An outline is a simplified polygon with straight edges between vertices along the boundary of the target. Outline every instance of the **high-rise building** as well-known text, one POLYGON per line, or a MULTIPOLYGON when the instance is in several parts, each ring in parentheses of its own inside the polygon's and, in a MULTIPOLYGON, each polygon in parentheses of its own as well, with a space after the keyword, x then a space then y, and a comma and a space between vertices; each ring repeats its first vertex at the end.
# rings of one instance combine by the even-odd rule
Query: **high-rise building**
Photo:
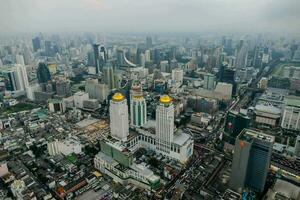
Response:
POLYGON ((140 84, 134 84, 131 89, 130 102, 130 117, 131 125, 137 127, 142 126, 146 123, 147 119, 147 107, 145 97, 144 99, 142 89, 140 84))
POLYGON ((103 78, 104 82, 108 87, 110 90, 116 88, 115 80, 115 76, 114 71, 112 66, 107 64, 103 69, 103 78))
POLYGON ((150 50, 146 50, 145 53, 145 60, 146 62, 150 62, 151 60, 151 51, 150 50))
POLYGON ((203 88, 209 90, 213 90, 215 87, 215 76, 212 74, 208 73, 204 75, 204 83, 203 88))
POLYGON ((7 90, 12 91, 24 90, 24 92, 29 85, 27 74, 26 67, 21 65, 15 65, 15 66, 6 72, 5 72, 8 78, 8 82, 6 86, 7 90))
POLYGON ((52 42, 50 41, 45 41, 45 55, 49 57, 53 55, 52 44, 52 42))
POLYGON ((148 49, 152 48, 152 38, 151 37, 147 37, 146 40, 146 48, 148 49))
POLYGON ((68 97, 71 93, 70 81, 66 80, 60 80, 55 83, 56 93, 59 97, 68 97))
POLYGON ((41 49, 41 41, 39 37, 36 37, 32 39, 32 43, 34 52, 39 51, 37 50, 41 49))
POLYGON ((124 95, 120 93, 115 93, 110 101, 110 106, 109 110, 110 116, 110 126, 111 136, 118 138, 119 140, 126 141, 129 134, 129 129, 128 110, 127 101, 124 95))
POLYGON ((83 105, 84 101, 89 100, 89 94, 81 91, 77 92, 74 95, 74 104, 76 108, 78 108, 82 109, 83 107, 83 105))
POLYGON ((51 77, 50 72, 48 66, 44 63, 39 63, 38 69, 37 70, 37 74, 38 82, 41 83, 47 83, 50 79, 51 81, 51 77))
POLYGON ((16 64, 25 65, 25 63, 23 55, 19 54, 17 54, 16 57, 16 64))
POLYGON ((230 188, 240 193, 247 188, 259 192, 263 192, 264 188, 270 163, 273 145, 275 140, 275 136, 268 135, 263 133, 248 129, 244 129, 238 136, 235 144, 230 180, 230 188))
POLYGON ((99 100, 101 102, 105 101, 107 98, 109 92, 109 88, 108 88, 107 84, 102 84, 97 82, 99 81, 96 79, 89 79, 87 80, 86 81, 85 88, 85 92, 89 93, 89 97, 95 99, 99 100))
POLYGON ((175 68, 177 69, 173 69, 172 72, 172 81, 177 84, 180 85, 184 84, 183 83, 183 70, 179 68, 175 68))
POLYGON ((227 139, 225 140, 231 144, 235 144, 235 139, 240 133, 244 128, 249 128, 250 126, 250 118, 247 116, 241 113, 234 111, 229 111, 226 117, 225 127, 224 129, 225 133, 229 135, 227 139))
POLYGON ((174 107, 172 103, 172 99, 167 95, 161 95, 159 105, 157 106, 156 113, 156 127, 157 147, 156 145, 157 150, 167 153, 171 152, 171 143, 173 142, 174 134, 174 107))
POLYGON ((237 47, 235 54, 236 59, 235 62, 235 68, 238 69, 236 70, 241 69, 246 67, 247 58, 248 54, 247 46, 245 45, 243 40, 241 40, 237 47))
POLYGON ((94 65, 96 69, 96 74, 100 73, 99 72, 99 46, 101 45, 97 44, 95 44, 93 45, 94 57, 94 65))

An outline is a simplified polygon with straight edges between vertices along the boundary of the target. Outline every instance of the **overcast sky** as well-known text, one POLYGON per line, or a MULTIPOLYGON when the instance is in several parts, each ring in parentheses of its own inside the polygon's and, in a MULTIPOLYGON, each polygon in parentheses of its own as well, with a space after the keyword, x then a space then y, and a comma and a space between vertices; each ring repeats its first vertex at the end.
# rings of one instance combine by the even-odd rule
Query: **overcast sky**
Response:
POLYGON ((193 32, 210 31, 273 32, 300 32, 300 0, 0 0, 0 32, 71 32, 76 31, 93 32, 97 31, 104 32, 193 32))

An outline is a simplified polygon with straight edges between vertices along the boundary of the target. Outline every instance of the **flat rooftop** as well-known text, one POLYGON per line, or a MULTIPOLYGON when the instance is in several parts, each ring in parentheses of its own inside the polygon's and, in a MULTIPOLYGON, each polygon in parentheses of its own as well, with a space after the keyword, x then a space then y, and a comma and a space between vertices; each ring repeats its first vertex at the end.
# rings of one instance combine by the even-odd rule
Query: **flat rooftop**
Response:
POLYGON ((239 138, 240 139, 245 140, 249 142, 251 142, 255 137, 255 139, 259 139, 264 141, 267 142, 274 143, 275 139, 275 137, 271 135, 266 134, 262 132, 257 131, 249 129, 245 129, 240 133, 239 138))
POLYGON ((286 105, 297 107, 300 107, 300 97, 296 96, 286 96, 284 101, 286 105))

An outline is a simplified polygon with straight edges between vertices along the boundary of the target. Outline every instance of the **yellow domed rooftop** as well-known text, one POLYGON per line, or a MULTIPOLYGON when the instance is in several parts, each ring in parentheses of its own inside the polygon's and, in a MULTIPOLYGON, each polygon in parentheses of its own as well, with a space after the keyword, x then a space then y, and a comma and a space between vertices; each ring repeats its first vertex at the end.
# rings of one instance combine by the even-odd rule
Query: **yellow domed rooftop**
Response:
POLYGON ((126 98, 124 96, 123 94, 118 92, 119 93, 115 93, 112 98, 114 101, 121 101, 126 98))
POLYGON ((162 95, 160 98, 160 102, 163 103, 169 103, 173 100, 167 95, 162 95))

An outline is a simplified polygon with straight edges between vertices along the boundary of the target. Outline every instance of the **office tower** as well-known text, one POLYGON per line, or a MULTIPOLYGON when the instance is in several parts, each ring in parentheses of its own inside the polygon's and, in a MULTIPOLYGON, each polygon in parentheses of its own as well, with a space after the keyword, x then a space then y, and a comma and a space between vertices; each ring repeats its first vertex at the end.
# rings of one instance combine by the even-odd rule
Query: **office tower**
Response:
POLYGON ((7 71, 6 74, 8 78, 8 82, 6 86, 7 90, 12 91, 24 90, 24 92, 29 85, 26 69, 26 67, 21 65, 15 65, 15 66, 10 69, 12 70, 7 71))
POLYGON ((155 64, 159 64, 161 60, 161 50, 159 49, 154 49, 153 54, 153 58, 155 59, 153 59, 155 63, 155 64))
POLYGON ((173 106, 171 98, 167 95, 161 95, 159 105, 157 106, 156 113, 156 130, 157 144, 156 148, 160 151, 167 153, 171 152, 171 142, 173 141, 174 133, 174 106, 173 106))
POLYGON ((284 130, 288 131, 292 131, 295 132, 300 131, 300 97, 296 96, 286 96, 284 100, 283 114, 281 122, 281 126, 284 130))
POLYGON ((146 59, 145 58, 145 54, 141 53, 140 55, 139 53, 139 62, 142 67, 145 67, 146 59))
POLYGON ((105 101, 107 98, 109 92, 109 88, 108 88, 107 84, 100 84, 97 79, 89 79, 87 80, 86 81, 85 88, 85 92, 89 93, 89 96, 90 98, 99 100, 101 102, 105 101))
POLYGON ((235 50, 235 55, 236 59, 235 62, 235 68, 238 69, 236 70, 241 69, 246 67, 246 63, 248 54, 247 46, 245 45, 243 40, 241 40, 237 47, 236 52, 235 50))
POLYGON ((50 72, 47 65, 44 63, 39 63, 39 65, 37 70, 37 74, 38 82, 41 83, 46 83, 51 80, 51 77, 50 72))
POLYGON ((151 51, 150 50, 146 50, 145 53, 145 62, 150 62, 151 60, 151 51))
POLYGON ((25 65, 25 63, 23 55, 17 54, 16 57, 16 64, 23 65, 25 65))
POLYGON ((116 88, 115 79, 114 71, 112 66, 108 64, 103 68, 103 78, 104 82, 108 87, 110 90, 116 88))
POLYGON ((45 41, 45 55, 49 57, 53 55, 52 46, 52 42, 50 41, 45 41))
POLYGON ((215 87, 215 75, 208 73, 204 75, 204 83, 203 88, 209 90, 213 90, 215 87))
POLYGON ((148 49, 152 48, 152 38, 151 37, 147 37, 146 40, 146 48, 148 49))
POLYGON ((39 50, 40 48, 41 50, 41 41, 39 37, 36 37, 32 39, 33 51, 35 52, 39 50))
POLYGON ((248 129, 244 129, 238 136, 235 145, 233 158, 231 170, 230 183, 230 188, 240 193, 247 188, 253 190, 257 192, 263 192, 264 188, 270 163, 273 145, 275 140, 274 136, 269 135, 256 131, 248 129))
POLYGON ((84 101, 89 100, 89 94, 85 92, 79 91, 80 92, 76 92, 73 96, 74 96, 74 104, 76 108, 78 108, 82 109, 83 107, 83 105, 84 101))
POLYGON ((171 72, 170 66, 168 61, 166 60, 160 62, 160 66, 161 72, 171 72))
POLYGON ((71 90, 70 81, 66 80, 60 80, 55 83, 56 89, 56 94, 60 97, 67 97, 71 94, 71 90))
POLYGON ((140 84, 133 84, 130 93, 130 113, 131 125, 134 126, 138 126, 136 127, 142 126, 146 123, 147 119, 147 112, 146 101, 143 95, 142 89, 140 84))
POLYGON ((115 137, 123 141, 126 141, 129 134, 129 127, 128 114, 128 110, 127 101, 124 95, 120 93, 115 93, 110 101, 110 106, 109 110, 110 116, 110 126, 111 136, 115 137))
POLYGON ((99 72, 99 46, 101 45, 97 44, 95 44, 93 45, 94 57, 94 65, 96 69, 96 74, 100 73, 99 72))
POLYGON ((92 52, 88 52, 87 57, 87 65, 90 66, 94 66, 95 64, 94 52, 90 51, 92 52))
POLYGON ((249 128, 250 126, 250 118, 246 115, 243 114, 239 112, 233 111, 228 111, 226 118, 225 126, 224 130, 229 136, 230 137, 226 140, 231 144, 235 144, 235 139, 240 132, 245 128, 249 128))
POLYGON ((180 86, 181 84, 182 86, 183 80, 183 70, 179 68, 175 68, 177 69, 173 69, 172 72, 172 81, 180 86))

